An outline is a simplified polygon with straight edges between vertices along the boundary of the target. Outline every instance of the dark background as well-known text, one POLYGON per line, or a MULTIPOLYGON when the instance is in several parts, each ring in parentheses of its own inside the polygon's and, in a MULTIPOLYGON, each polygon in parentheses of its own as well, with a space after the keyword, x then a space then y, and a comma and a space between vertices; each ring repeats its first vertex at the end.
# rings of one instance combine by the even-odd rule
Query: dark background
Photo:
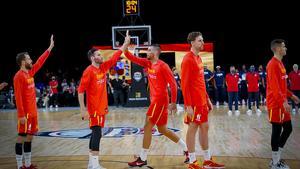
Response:
MULTIPOLYGON (((285 58, 284 62, 289 72, 293 63, 299 63, 298 49, 299 41, 299 13, 296 5, 285 1, 263 2, 211 2, 199 1, 141 0, 141 16, 145 24, 152 26, 152 33, 153 43, 185 43, 187 35, 190 31, 202 31, 206 42, 214 42, 215 65, 220 65, 227 69, 229 65, 239 66, 243 64, 266 65, 272 54, 269 48, 270 41, 275 38, 282 38, 287 40, 288 54, 285 58)), ((0 81, 6 81, 11 84, 13 76, 18 69, 15 63, 15 57, 17 53, 25 51, 29 52, 34 61, 42 52, 48 48, 50 35, 55 34, 55 47, 52 54, 41 71, 56 71, 60 69, 68 72, 74 76, 79 76, 83 70, 89 63, 86 57, 87 50, 94 45, 111 45, 111 25, 118 25, 122 18, 122 0, 112 0, 108 1, 100 0, 99 1, 73 2, 48 2, 43 4, 36 2, 30 4, 23 2, 13 2, 16 4, 2 4, 0 37, 1 47, 0 72, 0 81)), ((42 78, 40 73, 37 78, 42 78)))

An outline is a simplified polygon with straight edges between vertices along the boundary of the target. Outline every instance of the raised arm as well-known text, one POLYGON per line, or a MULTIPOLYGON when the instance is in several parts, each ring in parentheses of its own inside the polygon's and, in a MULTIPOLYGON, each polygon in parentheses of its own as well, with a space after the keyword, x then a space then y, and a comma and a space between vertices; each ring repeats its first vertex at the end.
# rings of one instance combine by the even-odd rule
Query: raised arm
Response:
POLYGON ((33 77, 35 73, 42 67, 49 55, 54 46, 53 34, 52 36, 51 34, 50 43, 50 44, 48 48, 38 59, 32 67, 33 68, 29 71, 29 75, 30 73, 33 77))

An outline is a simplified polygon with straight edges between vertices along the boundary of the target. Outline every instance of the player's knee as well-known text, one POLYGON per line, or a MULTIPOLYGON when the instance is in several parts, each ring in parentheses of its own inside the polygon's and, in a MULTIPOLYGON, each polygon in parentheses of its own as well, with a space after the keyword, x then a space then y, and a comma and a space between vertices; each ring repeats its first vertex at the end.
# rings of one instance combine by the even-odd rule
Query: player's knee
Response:
POLYGON ((26 142, 31 142, 33 139, 33 135, 27 135, 26 138, 26 142))
POLYGON ((291 134, 293 130, 292 126, 290 125, 285 128, 284 129, 287 134, 291 134))
POLYGON ((164 135, 168 132, 167 131, 166 127, 158 127, 158 132, 164 135))
POLYGON ((24 136, 20 136, 20 134, 17 138, 17 141, 15 142, 19 143, 23 143, 24 139, 24 136))
POLYGON ((205 123, 201 124, 201 125, 200 129, 201 127, 201 132, 205 132, 208 131, 209 127, 209 124, 208 123, 205 123))

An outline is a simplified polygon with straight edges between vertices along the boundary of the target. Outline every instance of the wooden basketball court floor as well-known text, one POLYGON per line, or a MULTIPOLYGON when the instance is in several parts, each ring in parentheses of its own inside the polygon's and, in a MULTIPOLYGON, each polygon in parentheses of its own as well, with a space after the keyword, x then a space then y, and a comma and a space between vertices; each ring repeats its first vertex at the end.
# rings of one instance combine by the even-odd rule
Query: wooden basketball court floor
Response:
MULTIPOLYGON (((259 117, 255 113, 251 116, 247 116, 245 107, 240 108, 242 114, 238 116, 227 116, 227 107, 216 108, 209 115, 210 130, 209 131, 210 149, 216 161, 226 164, 226 168, 239 169, 263 169, 268 168, 268 164, 271 158, 270 138, 271 132, 271 126, 268 121, 266 112, 262 106, 263 113, 259 117)), ((35 137, 32 148, 33 158, 32 162, 42 169, 82 169, 87 168, 87 164, 88 158, 87 154, 89 139, 84 137, 88 135, 88 121, 81 121, 80 114, 78 108, 61 108, 57 111, 39 110, 39 124, 41 135, 35 137), (66 139, 62 136, 71 137, 66 139)), ((106 127, 111 127, 105 131, 106 135, 102 138, 100 148, 100 161, 101 165, 109 169, 123 169, 128 168, 127 162, 132 160, 134 154, 138 154, 142 144, 142 134, 141 134, 147 108, 120 108, 110 107, 110 114, 107 116, 106 127)), ((180 147, 163 136, 153 136, 148 159, 148 165, 156 169, 183 169, 188 167, 183 162, 184 158, 180 147)), ((16 110, 0 110, 0 169, 12 169, 16 168, 14 149, 15 141, 17 135, 16 130, 16 110)), ((292 169, 300 169, 300 114, 292 115, 293 128, 293 132, 287 143, 283 153, 283 158, 292 169)), ((168 127, 173 128, 179 136, 185 140, 187 126, 183 124, 183 114, 169 117, 168 127)), ((196 143, 196 152, 198 160, 202 161, 202 152, 198 142, 196 143)))

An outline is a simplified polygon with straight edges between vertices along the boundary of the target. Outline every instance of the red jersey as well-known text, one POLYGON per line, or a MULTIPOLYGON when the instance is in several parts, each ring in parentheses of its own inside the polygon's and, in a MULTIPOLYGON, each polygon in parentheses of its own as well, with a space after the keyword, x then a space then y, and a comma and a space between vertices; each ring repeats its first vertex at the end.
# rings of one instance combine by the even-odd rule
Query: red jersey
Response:
POLYGON ((147 68, 149 87, 150 85, 150 98, 152 103, 157 102, 168 104, 169 102, 169 98, 167 88, 168 84, 170 85, 171 93, 171 101, 172 103, 176 103, 177 95, 177 86, 173 74, 168 65, 164 62, 160 60, 153 64, 151 61, 145 58, 140 58, 135 56, 128 51, 127 52, 126 50, 125 55, 128 59, 137 64, 146 68, 147 68))
POLYGON ((269 62, 267 66, 267 87, 266 92, 267 98, 266 96, 267 102, 267 106, 269 110, 277 108, 282 107, 283 103, 287 100, 287 97, 291 97, 292 93, 287 89, 287 83, 286 78, 287 80, 286 70, 282 62, 276 58, 274 56, 269 62))
POLYGON ((254 72, 255 73, 248 72, 246 75, 246 80, 248 85, 247 89, 248 87, 248 92, 258 92, 259 90, 259 82, 260 78, 258 73, 254 72))
POLYGON ((87 111, 88 111, 91 116, 102 115, 104 115, 108 113, 108 108, 106 80, 106 74, 109 69, 117 62, 122 52, 121 50, 117 50, 113 55, 111 59, 100 64, 99 68, 96 67, 92 65, 88 66, 83 73, 78 89, 78 93, 82 93, 86 92, 87 111))
POLYGON ((57 86, 58 88, 58 83, 55 79, 55 81, 51 81, 50 80, 49 85, 51 89, 51 93, 56 94, 58 93, 57 86))
POLYGON ((204 77, 204 67, 200 56, 199 55, 195 55, 194 53, 190 51, 185 55, 181 64, 181 84, 184 101, 185 106, 206 106, 207 104, 208 95, 207 95, 205 82, 204 77))
POLYGON ((293 71, 289 73, 290 87, 291 90, 300 90, 300 70, 296 71, 298 72, 293 71))
POLYGON ((238 92, 238 88, 239 76, 236 72, 235 74, 228 73, 226 76, 227 91, 230 92, 238 92))
POLYGON ((40 69, 46 60, 50 53, 50 51, 46 50, 39 58, 36 62, 37 63, 33 64, 32 69, 27 72, 20 70, 15 74, 14 79, 14 88, 16 103, 18 115, 19 118, 26 117, 26 118, 33 117, 37 117, 36 93, 35 91, 34 76, 36 72, 40 69))

